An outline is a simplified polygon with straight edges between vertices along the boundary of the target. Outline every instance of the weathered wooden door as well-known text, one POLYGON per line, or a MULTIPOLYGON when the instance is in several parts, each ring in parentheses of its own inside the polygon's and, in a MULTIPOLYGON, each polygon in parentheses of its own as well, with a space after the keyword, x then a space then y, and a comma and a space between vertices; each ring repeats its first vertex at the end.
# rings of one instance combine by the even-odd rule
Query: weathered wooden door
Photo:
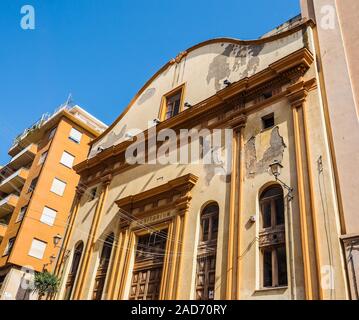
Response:
POLYGON ((139 237, 137 245, 134 268, 131 285, 130 295, 129 300, 158 300, 159 298, 162 275, 164 257, 167 238, 167 230, 139 237))

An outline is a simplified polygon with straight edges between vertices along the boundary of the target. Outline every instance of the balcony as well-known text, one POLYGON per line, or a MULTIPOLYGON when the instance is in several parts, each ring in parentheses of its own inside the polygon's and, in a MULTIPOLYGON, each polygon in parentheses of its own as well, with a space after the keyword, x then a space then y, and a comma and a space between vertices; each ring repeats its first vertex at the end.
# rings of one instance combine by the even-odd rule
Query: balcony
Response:
POLYGON ((4 216, 3 215, 13 211, 17 204, 18 200, 18 196, 12 194, 1 200, 0 201, 0 217, 4 216))
POLYGON ((19 191, 23 186, 28 176, 28 170, 22 168, 3 180, 0 184, 0 192, 2 192, 8 194, 13 193, 19 191))
POLYGON ((17 170, 23 167, 32 162, 37 152, 37 145, 35 144, 31 144, 28 146, 13 157, 8 165, 9 166, 14 169, 17 170))
POLYGON ((7 227, 7 225, 2 223, 0 219, 0 239, 4 238, 5 234, 7 230, 8 225, 7 227))
POLYGON ((44 114, 39 120, 28 128, 22 133, 15 138, 13 145, 10 149, 9 151, 9 155, 13 157, 15 157, 18 153, 22 151, 23 148, 28 146, 36 141, 41 137, 40 130, 39 130, 48 120, 50 116, 48 114, 44 114))

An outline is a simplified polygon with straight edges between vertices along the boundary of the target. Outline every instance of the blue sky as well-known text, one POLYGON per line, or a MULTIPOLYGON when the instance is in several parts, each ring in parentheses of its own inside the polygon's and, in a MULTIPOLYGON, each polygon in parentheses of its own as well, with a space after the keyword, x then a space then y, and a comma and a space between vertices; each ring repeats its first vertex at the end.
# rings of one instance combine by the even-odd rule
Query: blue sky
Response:
POLYGON ((71 91, 75 102, 106 123, 111 124, 127 105, 131 99, 147 80, 164 64, 180 52, 197 43, 214 37, 232 37, 242 39, 254 39, 300 13, 299 0, 183 0, 179 1, 168 0, 0 0, 0 109, 0 164, 8 163, 7 151, 14 137, 38 119, 43 113, 52 111, 66 100, 71 91), (31 5, 35 8, 36 30, 23 30, 20 26, 21 15, 20 10, 22 5, 31 5))

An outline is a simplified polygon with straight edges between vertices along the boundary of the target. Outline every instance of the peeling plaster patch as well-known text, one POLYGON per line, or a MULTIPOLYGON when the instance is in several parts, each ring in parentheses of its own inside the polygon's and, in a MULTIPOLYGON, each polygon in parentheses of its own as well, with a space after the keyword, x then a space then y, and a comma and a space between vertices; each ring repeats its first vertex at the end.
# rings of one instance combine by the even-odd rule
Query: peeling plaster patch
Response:
POLYGON ((90 156, 89 157, 95 156, 97 153, 98 148, 103 147, 101 148, 106 149, 114 145, 118 144, 119 140, 123 138, 125 134, 127 129, 127 125, 124 125, 118 134, 117 134, 113 131, 112 131, 106 136, 106 140, 91 150, 90 156))
POLYGON ((260 44, 262 45, 250 46, 248 51, 249 61, 248 61, 246 69, 242 72, 241 77, 243 78, 247 77, 252 74, 255 74, 260 63, 260 60, 259 55, 264 48, 264 44, 260 44))
POLYGON ((256 159, 257 161, 256 152, 256 144, 255 146, 256 137, 252 136, 248 141, 245 146, 245 160, 247 172, 247 177, 252 177, 255 175, 256 171, 256 159))
MULTIPOLYGON (((224 170, 223 166, 212 164, 205 164, 204 166, 205 174, 204 179, 206 186, 210 186, 212 180, 217 174, 218 176, 218 170, 222 171, 223 170, 224 170)), ((228 175, 220 175, 220 179, 221 181, 226 183, 230 182, 231 175, 230 177, 229 173, 228 175)))
MULTIPOLYGON (((211 153, 210 157, 212 160, 212 164, 204 164, 203 169, 204 167, 205 174, 204 179, 205 177, 205 182, 206 186, 209 186, 213 178, 220 173, 220 180, 226 183, 230 182, 230 177, 231 177, 230 173, 226 172, 225 164, 222 160, 221 158, 226 156, 225 155, 225 149, 223 148, 218 149, 214 148, 210 148, 212 147, 208 146, 202 150, 208 150, 207 154, 203 154, 203 157, 208 157, 208 153, 211 153)), ((209 143, 205 139, 204 143, 209 143)))
POLYGON ((246 69, 241 73, 241 77, 246 77, 250 74, 254 74, 259 66, 260 60, 259 55, 264 48, 264 44, 260 45, 249 45, 251 46, 243 45, 230 44, 226 45, 222 44, 223 48, 225 45, 224 51, 213 59, 209 66, 209 70, 207 76, 207 83, 209 83, 213 78, 215 83, 215 88, 217 91, 221 89, 221 81, 229 77, 232 72, 236 72, 240 70, 241 67, 246 69), (233 61, 232 69, 230 65, 231 57, 233 61))
POLYGON ((233 48, 234 53, 235 61, 233 65, 232 70, 234 72, 239 70, 239 68, 245 65, 247 60, 246 60, 248 52, 247 51, 247 46, 235 46, 234 50, 233 48))
POLYGON ((275 160, 282 161, 285 147, 286 148, 283 137, 279 133, 279 129, 280 128, 276 127, 272 129, 269 143, 268 148, 264 151, 263 156, 258 162, 256 148, 258 147, 257 138, 259 136, 252 136, 247 142, 245 146, 245 154, 246 174, 247 178, 253 178, 257 174, 263 173, 268 171, 269 165, 275 160))
POLYGON ((228 78, 231 72, 229 62, 228 64, 228 59, 232 51, 234 46, 233 44, 229 44, 220 55, 216 56, 210 64, 209 66, 209 70, 207 76, 207 83, 208 85, 212 78, 213 79, 215 80, 215 87, 217 91, 220 90, 221 86, 220 81, 223 79, 228 78))
POLYGON ((138 105, 141 105, 142 104, 149 99, 155 94, 156 90, 155 88, 150 88, 148 89, 143 93, 138 101, 138 105))

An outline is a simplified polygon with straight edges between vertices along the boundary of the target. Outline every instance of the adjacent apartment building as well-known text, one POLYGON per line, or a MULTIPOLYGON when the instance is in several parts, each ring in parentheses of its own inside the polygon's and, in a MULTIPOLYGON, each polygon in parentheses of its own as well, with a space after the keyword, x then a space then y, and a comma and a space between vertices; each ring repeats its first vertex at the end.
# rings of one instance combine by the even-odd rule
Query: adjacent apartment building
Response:
POLYGON ((76 105, 72 106, 66 104, 51 115, 47 114, 17 137, 9 152, 11 160, 0 169, 0 299, 30 299, 32 294, 27 285, 33 273, 45 270, 52 271, 57 259, 60 243, 67 225, 67 220, 73 201, 78 183, 80 178, 72 168, 76 164, 85 160, 88 155, 90 142, 101 134, 106 129, 106 125, 76 105))
MULTIPOLYGON (((55 272, 63 279, 57 299, 326 299, 346 299, 351 297, 348 281, 347 253, 343 248, 343 196, 339 191, 338 164, 334 155, 333 133, 336 123, 329 115, 316 22, 304 14, 291 20, 257 40, 247 41, 226 38, 212 39, 189 48, 163 66, 140 90, 117 120, 100 136, 91 142, 89 158, 75 166, 82 187, 77 194, 55 272), (183 129, 192 130, 193 135, 182 146, 183 129), (192 158, 197 148, 201 151, 198 158, 192 158)), ((356 218, 348 221, 353 232, 359 226, 356 218)), ((354 172, 355 167, 345 168, 354 172)))

